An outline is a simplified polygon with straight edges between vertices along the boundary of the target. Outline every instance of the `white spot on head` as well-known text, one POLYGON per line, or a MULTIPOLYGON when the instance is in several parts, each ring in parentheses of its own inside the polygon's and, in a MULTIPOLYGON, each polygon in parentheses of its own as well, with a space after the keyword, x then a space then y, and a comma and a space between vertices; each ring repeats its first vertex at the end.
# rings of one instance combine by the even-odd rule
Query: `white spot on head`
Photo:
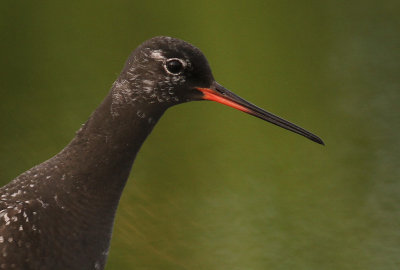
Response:
POLYGON ((147 85, 152 86, 154 85, 154 81, 150 80, 143 80, 143 82, 142 80, 143 84, 147 85))
POLYGON ((130 83, 126 80, 118 80, 114 82, 114 86, 112 89, 112 99, 111 110, 111 114, 113 118, 119 116, 118 109, 118 108, 123 106, 123 104, 128 104, 132 102, 132 94, 130 88, 130 83))
POLYGON ((161 50, 153 50, 150 55, 150 57, 156 60, 163 60, 166 58, 163 55, 161 50))
POLYGON ((153 87, 149 86, 144 86, 143 89, 146 93, 150 93, 154 90, 153 87))

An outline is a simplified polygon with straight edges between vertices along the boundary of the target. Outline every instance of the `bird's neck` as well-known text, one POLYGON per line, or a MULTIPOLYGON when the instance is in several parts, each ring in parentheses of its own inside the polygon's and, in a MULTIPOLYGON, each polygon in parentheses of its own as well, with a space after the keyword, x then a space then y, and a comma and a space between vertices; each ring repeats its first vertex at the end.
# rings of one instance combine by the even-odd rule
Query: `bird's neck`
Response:
MULTIPOLYGON (((142 103, 136 103, 131 99, 125 99, 120 94, 121 90, 115 83, 110 93, 78 132, 73 140, 57 155, 17 177, 7 187, 7 199, 22 202, 32 208, 40 217, 47 216, 58 218, 36 220, 35 226, 39 227, 45 237, 41 240, 63 244, 64 250, 74 250, 79 258, 75 258, 77 262, 86 257, 86 261, 97 262, 103 265, 107 256, 115 214, 122 191, 124 187, 136 155, 144 141, 167 107, 158 106, 146 106, 142 103), (22 192, 21 187, 30 190, 22 192)), ((64 258, 58 263, 67 265, 73 263, 64 258)), ((39 248, 45 248, 38 243, 39 248)))
POLYGON ((109 203, 117 203, 125 184, 137 153, 145 140, 152 130, 154 126, 166 109, 159 106, 148 106, 148 104, 136 103, 132 101, 124 99, 120 94, 120 89, 118 89, 114 86, 110 93, 77 133, 75 138, 71 142, 59 155, 61 159, 70 161, 66 170, 71 174, 70 177, 75 186, 82 185, 86 195, 92 197, 93 199, 110 200, 109 203), (74 179, 79 179, 79 181, 74 181, 74 179))

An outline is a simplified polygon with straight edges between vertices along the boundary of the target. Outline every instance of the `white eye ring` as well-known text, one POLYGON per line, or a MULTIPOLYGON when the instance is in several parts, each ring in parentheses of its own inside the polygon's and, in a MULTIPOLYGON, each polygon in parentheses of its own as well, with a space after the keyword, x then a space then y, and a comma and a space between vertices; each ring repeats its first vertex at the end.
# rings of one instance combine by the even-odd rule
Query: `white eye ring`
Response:
POLYGON ((185 69, 187 65, 186 62, 181 59, 177 58, 168 58, 163 64, 163 66, 166 72, 173 75, 178 75, 182 73, 185 69))

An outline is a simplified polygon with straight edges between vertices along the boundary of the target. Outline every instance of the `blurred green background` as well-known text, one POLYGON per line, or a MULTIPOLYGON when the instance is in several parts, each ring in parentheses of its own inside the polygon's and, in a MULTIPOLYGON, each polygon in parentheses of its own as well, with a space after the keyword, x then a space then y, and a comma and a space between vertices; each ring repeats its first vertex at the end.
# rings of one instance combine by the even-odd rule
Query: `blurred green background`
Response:
POLYGON ((118 210, 107 269, 400 269, 400 75, 400 1, 162 1, 122 1, 2 1, 0 9, 0 75, 0 178, 3 185, 22 172, 55 154, 66 145, 107 93, 130 52, 143 41, 157 35, 170 35, 193 43, 205 53, 218 81, 244 98, 321 136, 327 145, 322 147, 304 138, 227 107, 211 102, 195 102, 174 107, 166 113, 144 145, 136 161, 118 210))

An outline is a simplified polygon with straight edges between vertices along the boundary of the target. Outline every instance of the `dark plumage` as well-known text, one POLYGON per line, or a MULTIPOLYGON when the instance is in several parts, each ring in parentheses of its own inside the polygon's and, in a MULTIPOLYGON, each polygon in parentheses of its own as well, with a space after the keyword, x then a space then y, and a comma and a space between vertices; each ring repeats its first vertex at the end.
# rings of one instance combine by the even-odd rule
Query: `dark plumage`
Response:
POLYGON ((129 57, 120 75, 113 85, 110 92, 69 144, 57 155, 25 172, 0 189, 0 269, 103 269, 106 262, 115 215, 119 200, 136 155, 144 141, 166 109, 174 105, 189 101, 206 99, 216 101, 233 107, 298 133, 318 143, 323 143, 318 137, 241 99, 215 82, 206 59, 198 49, 183 41, 168 37, 156 37, 140 45, 129 57))

